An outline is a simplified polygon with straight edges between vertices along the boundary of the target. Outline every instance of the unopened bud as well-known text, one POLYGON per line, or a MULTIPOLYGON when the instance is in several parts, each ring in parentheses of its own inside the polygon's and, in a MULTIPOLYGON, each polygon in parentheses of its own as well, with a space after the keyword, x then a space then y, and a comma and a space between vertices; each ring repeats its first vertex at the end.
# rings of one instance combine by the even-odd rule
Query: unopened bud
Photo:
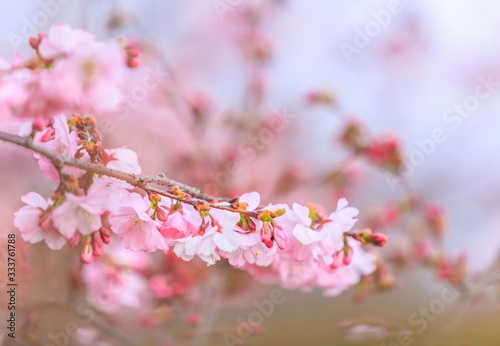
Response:
POLYGON ((96 257, 100 257, 102 254, 104 250, 103 243, 103 241, 100 235, 100 232, 94 232, 92 235, 92 243, 93 255, 96 257))
POLYGON ((344 248, 344 253, 343 251, 344 256, 343 257, 343 263, 344 265, 348 265, 351 263, 353 254, 353 251, 351 247, 348 246, 344 248))
POLYGON ((34 37, 29 37, 29 43, 32 48, 36 50, 37 50, 39 45, 39 41, 34 37))
POLYGON ((273 237, 276 244, 280 250, 285 250, 288 244, 288 240, 289 240, 287 232, 281 226, 277 225, 275 225, 273 229, 273 237))
POLYGON ((142 60, 139 58, 131 58, 127 59, 127 64, 126 62, 127 67, 134 68, 140 67, 142 64, 142 60))
POLYGON ((111 236, 110 232, 107 228, 101 227, 99 231, 100 235, 102 239, 105 244, 109 244, 111 240, 111 236))
POLYGON ((69 239, 68 238, 68 242, 70 246, 70 247, 74 248, 80 242, 81 238, 81 233, 79 232, 75 232, 74 236, 69 239))
POLYGON ((383 234, 379 233, 373 233, 368 236, 370 243, 376 246, 382 247, 386 244, 387 240, 387 236, 383 234))
POLYGON ((80 258, 82 263, 89 264, 92 260, 92 252, 91 237, 89 236, 87 236, 85 240, 85 242, 81 251, 80 258))
POLYGON ((340 251, 333 254, 333 261, 331 265, 329 266, 333 269, 338 269, 341 265, 343 263, 344 253, 341 251, 340 251))
POLYGON ((164 209, 160 207, 157 207, 156 212, 157 219, 163 222, 164 220, 165 222, 168 218, 168 215, 164 209))
POLYGON ((270 224, 267 222, 265 222, 262 227, 261 230, 261 241, 269 248, 273 247, 272 246, 272 232, 270 224), (271 246, 269 246, 269 243, 271 243, 271 246))
POLYGON ((55 137, 55 130, 53 129, 49 129, 41 136, 40 141, 44 143, 54 139, 55 137))

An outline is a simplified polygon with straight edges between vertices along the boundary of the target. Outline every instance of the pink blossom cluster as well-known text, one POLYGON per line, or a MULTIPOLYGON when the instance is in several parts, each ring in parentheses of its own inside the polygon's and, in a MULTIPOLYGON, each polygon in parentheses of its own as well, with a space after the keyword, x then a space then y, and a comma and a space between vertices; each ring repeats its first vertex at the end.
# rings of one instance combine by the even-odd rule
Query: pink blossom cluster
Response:
POLYGON ((9 115, 14 117, 48 119, 62 112, 69 113, 99 113, 112 110, 118 105, 121 99, 120 85, 129 61, 126 49, 120 45, 118 41, 99 42, 95 40, 92 34, 80 29, 74 29, 64 24, 52 26, 47 35, 41 33, 37 39, 32 37, 28 43, 36 50, 37 56, 24 63, 18 53, 11 64, 0 56, 0 109, 2 116, 9 115))
MULTIPOLYGON (((81 243, 82 248, 81 257, 83 262, 88 263, 95 257, 100 257, 114 233, 125 248, 135 251, 153 252, 157 250, 172 251, 181 259, 189 261, 196 257, 211 265, 222 259, 227 259, 231 265, 248 270, 258 278, 279 282, 286 287, 299 287, 304 288, 323 287, 328 294, 336 294, 358 281, 361 275, 367 275, 375 269, 374 258, 360 247, 360 243, 347 234, 355 224, 358 210, 349 206, 345 199, 339 200, 336 211, 325 217, 313 206, 277 204, 260 208, 260 195, 256 192, 245 193, 234 202, 220 202, 212 205, 200 200, 195 203, 185 203, 180 200, 154 194, 142 194, 129 184, 107 176, 91 175, 83 170, 67 166, 58 172, 50 160, 35 153, 40 170, 46 178, 60 184, 55 193, 48 200, 33 191, 21 198, 27 204, 16 213, 14 222, 22 234, 23 239, 31 243, 45 241, 51 249, 61 249, 66 242, 73 247, 81 243), (84 188, 76 182, 83 180, 92 179, 84 188), (61 179, 66 185, 61 193, 61 179)), ((79 138, 75 124, 80 117, 68 118, 61 114, 54 118, 52 124, 36 134, 34 140, 46 148, 67 156, 89 161, 90 157, 86 150, 88 142, 79 138)), ((125 148, 105 150, 106 158, 104 162, 107 167, 129 173, 140 174, 141 170, 137 156, 132 150, 125 148)))

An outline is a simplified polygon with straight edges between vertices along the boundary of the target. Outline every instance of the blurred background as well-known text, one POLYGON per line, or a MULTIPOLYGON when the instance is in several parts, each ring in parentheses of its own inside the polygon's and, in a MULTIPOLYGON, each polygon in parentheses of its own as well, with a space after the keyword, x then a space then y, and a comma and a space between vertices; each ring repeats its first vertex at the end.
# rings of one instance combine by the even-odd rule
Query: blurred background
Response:
MULTIPOLYGON (((432 268, 413 263, 398 266, 391 262, 392 275, 398 284, 383 292, 374 292, 361 302, 353 290, 336 297, 324 297, 320 291, 304 292, 282 290, 286 298, 262 324, 262 329, 243 339, 247 345, 478 345, 500 344, 497 258, 500 242, 500 216, 496 213, 500 197, 499 131, 500 127, 500 3, 489 0, 393 1, 204 0, 164 1, 29 0, 4 5, 0 15, 0 54, 11 61, 16 51, 27 59, 32 53, 26 38, 47 29, 54 23, 66 23, 92 32, 100 39, 125 37, 141 46, 143 65, 134 71, 125 85, 123 106, 115 113, 102 115, 101 130, 105 147, 127 146, 138 153, 144 174, 162 173, 219 195, 236 195, 249 190, 260 191, 264 203, 319 202, 328 210, 334 210, 338 196, 344 196, 361 211, 361 223, 370 225, 369 217, 382 214, 388 204, 406 197, 408 191, 444 207, 448 216, 448 232, 438 241, 440 250, 452 259, 467 258, 467 281, 475 290, 457 291, 458 299, 440 304, 449 287, 432 268), (389 134, 398 136, 406 166, 401 178, 361 160, 352 163, 338 138, 349 119, 358 119, 374 137, 389 134), (289 115, 282 131, 254 146, 255 158, 238 159, 236 145, 248 142, 263 122, 276 112, 289 115), (423 316, 421 308, 434 311, 424 325, 410 322, 414 315, 423 316), (342 185, 331 177, 339 164, 343 168, 342 185), (157 87, 143 91, 145 77, 159 82, 157 87), (228 174, 227 163, 238 162, 238 174, 228 174)), ((86 319, 52 307, 43 308, 43 300, 72 299, 68 273, 77 267, 78 258, 73 250, 49 251, 44 244, 19 244, 26 266, 18 270, 30 284, 18 298, 26 333, 33 333, 30 344, 52 344, 48 334, 60 332, 68 319, 85 328, 90 328, 86 319)), ((220 326, 237 325, 255 310, 254 302, 268 299, 277 286, 257 284, 243 274, 233 273, 220 264, 209 270, 221 279, 216 284, 205 279, 203 320, 196 333, 170 344, 227 345, 221 337, 220 326)), ((48 196, 53 188, 45 184, 30 153, 0 142, 0 172, 2 184, 2 233, 15 232, 11 215, 21 206, 20 196, 32 190, 48 196)), ((388 246, 378 251, 387 260, 413 250, 413 220, 390 227, 388 246)), ((136 325, 127 331, 136 335, 160 332, 152 327, 136 325)), ((12 123, 4 126, 15 132, 20 124, 12 123)), ((108 344, 120 344, 120 338, 107 340, 108 344)), ((159 338, 147 344, 162 344, 159 338)))

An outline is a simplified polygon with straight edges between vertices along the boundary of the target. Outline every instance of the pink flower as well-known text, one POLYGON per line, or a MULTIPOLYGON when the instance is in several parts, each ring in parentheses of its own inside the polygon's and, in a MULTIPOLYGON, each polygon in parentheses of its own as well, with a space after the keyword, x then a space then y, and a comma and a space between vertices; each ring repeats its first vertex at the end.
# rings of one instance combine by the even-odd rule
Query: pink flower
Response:
POLYGON ((26 106, 24 106, 29 100, 30 94, 27 89, 27 85, 33 82, 35 77, 33 72, 25 67, 6 74, 0 78, 0 109, 2 118, 5 114, 16 115, 26 106))
POLYGON ((24 240, 30 243, 36 243, 44 239, 50 249, 57 250, 63 247, 66 241, 57 231, 52 225, 49 214, 42 220, 40 220, 40 216, 43 211, 46 211, 49 206, 49 202, 35 192, 30 192, 21 198, 22 202, 28 204, 15 213, 14 225, 21 231, 24 240))
POLYGON ((203 235, 195 234, 186 238, 178 239, 174 246, 174 251, 178 257, 188 261, 197 256, 199 257, 210 265, 214 264, 220 257, 217 250, 227 253, 232 253, 238 249, 240 242, 239 237, 235 230, 240 217, 238 213, 234 213, 216 210, 212 210, 211 214, 217 221, 219 225, 208 228, 203 235))
POLYGON ((253 211, 259 206, 260 202, 260 194, 257 192, 250 192, 244 194, 239 197, 239 202, 242 203, 247 203, 247 211, 253 211))
POLYGON ((273 229, 273 238, 277 246, 280 250, 285 250, 287 247, 289 239, 287 231, 282 227, 278 225, 276 225, 273 229))
POLYGON ((194 226, 184 215, 179 212, 174 212, 173 214, 169 215, 166 221, 162 222, 160 228, 160 232, 166 240, 173 240, 186 237, 197 232, 194 226))
POLYGON ((119 212, 113 214, 108 218, 111 225, 111 230, 117 234, 122 240, 125 247, 135 251, 147 251, 149 252, 157 250, 160 243, 161 235, 158 228, 161 224, 157 221, 152 219, 148 214, 148 210, 150 206, 150 202, 147 198, 143 198, 139 195, 135 193, 132 193, 120 199, 119 204, 121 208, 119 212))
MULTIPOLYGON (((65 156, 74 157, 77 151, 78 145, 78 138, 76 132, 72 131, 70 132, 67 122, 67 118, 63 113, 55 117, 53 126, 54 130, 54 139, 42 144, 44 146, 48 149, 56 152, 65 156)), ((58 180, 59 178, 58 172, 50 160, 39 154, 34 154, 34 157, 38 159, 38 164, 42 173, 47 179, 58 180)), ((84 171, 71 167, 65 167, 64 171, 66 174, 78 176, 82 175, 84 171)))
POLYGON ((110 157, 108 163, 105 165, 109 168, 129 173, 140 174, 141 172, 137 155, 133 150, 127 148, 121 147, 123 148, 110 149, 105 150, 110 157))
POLYGON ((101 215, 106 211, 117 211, 117 199, 116 195, 110 193, 106 188, 108 183, 103 179, 99 179, 91 185, 86 195, 75 195, 70 193, 66 193, 64 202, 53 211, 53 220, 54 224, 59 231, 61 235, 68 239, 74 236, 75 232, 79 232, 83 235, 89 235, 94 232, 99 230, 102 226, 101 221, 101 215))
POLYGON ((88 110, 92 109, 98 112, 113 110, 121 102, 121 95, 120 84, 123 77, 124 69, 123 53, 121 49, 117 44, 109 43, 97 43, 92 47, 76 51, 71 59, 64 59, 58 62, 54 70, 60 89, 67 91, 64 96, 70 104, 73 103, 80 105, 79 109, 88 110))
POLYGON ((270 249, 266 247, 264 243, 262 243, 259 232, 253 232, 249 233, 243 234, 238 233, 240 244, 239 248, 235 251, 227 253, 223 251, 219 251, 222 257, 227 258, 230 264, 234 266, 241 267, 247 264, 254 264, 260 266, 267 266, 271 264, 276 254, 276 246, 270 249))
POLYGON ((149 289, 147 280, 136 272, 132 270, 120 270, 101 261, 95 261, 83 267, 82 276, 87 288, 88 301, 97 309, 108 313, 118 313, 125 308, 141 309, 150 307, 152 299, 149 289))
POLYGON ((44 58, 49 59, 62 54, 71 54, 75 49, 80 48, 84 49, 89 46, 94 42, 94 38, 92 34, 81 29, 74 29, 66 24, 56 24, 50 28, 47 36, 42 41, 39 46, 39 51, 44 58))

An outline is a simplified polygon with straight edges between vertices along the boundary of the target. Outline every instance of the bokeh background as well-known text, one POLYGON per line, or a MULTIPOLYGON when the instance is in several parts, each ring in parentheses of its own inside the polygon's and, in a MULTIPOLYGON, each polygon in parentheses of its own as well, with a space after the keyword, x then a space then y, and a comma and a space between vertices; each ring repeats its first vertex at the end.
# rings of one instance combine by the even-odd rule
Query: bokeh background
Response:
MULTIPOLYGON (((499 250, 500 148, 500 85, 495 85, 490 97, 480 101, 476 109, 455 128, 443 115, 472 94, 482 78, 500 82, 500 3, 489 0, 396 1, 398 10, 363 47, 347 57, 342 47, 353 44, 358 34, 394 1, 286 0, 266 2, 260 30, 272 48, 272 56, 263 73, 265 97, 258 105, 259 111, 283 110, 292 115, 283 137, 273 142, 235 176, 226 191, 234 193, 250 190, 260 191, 265 202, 322 202, 327 210, 334 207, 334 195, 319 184, 308 184, 303 190, 299 185, 288 194, 276 193, 283 166, 303 173, 313 180, 345 157, 335 140, 347 114, 362 120, 373 133, 393 133, 399 136, 407 153, 419 152, 419 142, 431 137, 436 128, 442 129, 447 138, 421 160, 404 182, 391 183, 386 175, 368 167, 362 167, 349 200, 363 212, 402 195, 407 184, 427 199, 438 202, 446 208, 451 223, 442 244, 453 257, 465 252, 469 261, 469 275, 479 275, 493 264, 499 250), (304 107, 304 95, 319 88, 334 91, 338 105, 333 109, 304 107)), ((107 147, 127 146, 138 152, 144 173, 164 172, 180 181, 212 187, 202 176, 217 174, 217 170, 194 155, 201 147, 222 157, 229 155, 224 140, 238 138, 238 125, 223 127, 221 123, 244 104, 248 79, 256 73, 241 55, 242 18, 237 13, 260 2, 247 0, 237 1, 196 0, 170 1, 125 1, 69 0, 47 10, 50 1, 27 1, 3 4, 0 13, 0 54, 10 60, 18 50, 24 58, 32 54, 25 37, 33 25, 37 31, 47 31, 51 24, 62 22, 93 32, 100 39, 121 36, 130 37, 143 44, 144 64, 131 78, 125 89, 126 94, 149 73, 168 72, 164 87, 153 90, 145 100, 106 116, 104 142, 107 147), (210 118, 200 134, 196 124, 182 119, 181 106, 172 100, 172 90, 208 103, 214 118, 210 118)), ((441 296, 444 288, 432 270, 414 267, 394 272, 400 284, 397 289, 372 295, 360 304, 353 303, 349 292, 337 297, 323 297, 321 292, 284 291, 286 299, 264 323, 265 333, 253 335, 246 341, 250 345, 281 345, 406 344, 394 333, 384 340, 347 341, 345 330, 337 327, 341 321, 366 317, 380 318, 413 332, 411 339, 415 345, 497 345, 500 341, 500 306, 495 296, 476 297, 465 314, 459 314, 460 302, 449 304, 423 334, 407 322, 410 316, 441 296)), ((2 184, 2 232, 13 232, 12 215, 21 205, 19 197, 29 191, 51 194, 29 153, 0 142, 0 172, 2 184)), ((36 265, 25 270, 34 273, 35 284, 18 298, 22 310, 38 307, 31 298, 35 290, 44 296, 64 293, 66 287, 59 285, 67 260, 76 256, 68 248, 55 254, 39 244, 24 255, 37 259, 36 265)), ((249 315, 254 309, 251 302, 268 299, 275 286, 254 285, 231 298, 215 300, 207 330, 249 315)), ((46 333, 56 329, 68 316, 51 310, 45 313, 54 321, 44 325, 46 333)), ((220 338, 201 335, 187 344, 224 344, 220 338)), ((404 231, 389 236, 389 246, 405 246, 404 231)), ((4 125, 14 131, 18 124, 4 125)))

